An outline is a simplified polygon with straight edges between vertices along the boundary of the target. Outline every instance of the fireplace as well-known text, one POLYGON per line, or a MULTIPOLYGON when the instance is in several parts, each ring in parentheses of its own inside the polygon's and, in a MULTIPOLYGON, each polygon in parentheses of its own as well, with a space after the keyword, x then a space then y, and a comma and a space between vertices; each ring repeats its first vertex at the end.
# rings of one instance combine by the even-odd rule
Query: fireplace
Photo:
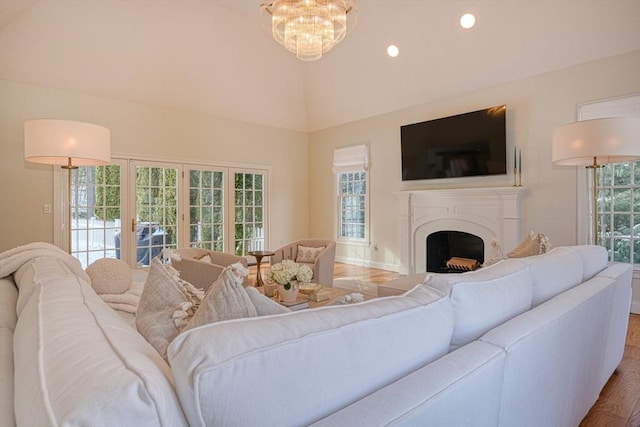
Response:
POLYGON ((520 200, 525 187, 492 187, 485 188, 448 189, 434 190, 404 191, 398 194, 400 202, 400 266, 399 270, 401 274, 413 274, 427 271, 427 262, 430 251, 426 242, 429 235, 444 231, 454 231, 473 235, 482 241, 483 254, 482 261, 490 258, 493 253, 493 240, 501 245, 502 249, 506 252, 517 246, 521 239, 520 200))
POLYGON ((458 273, 465 270, 447 267, 447 262, 454 257, 465 258, 476 261, 481 265, 484 261, 484 241, 478 236, 464 232, 452 230, 445 230, 432 233, 426 238, 426 271, 438 273, 458 273))

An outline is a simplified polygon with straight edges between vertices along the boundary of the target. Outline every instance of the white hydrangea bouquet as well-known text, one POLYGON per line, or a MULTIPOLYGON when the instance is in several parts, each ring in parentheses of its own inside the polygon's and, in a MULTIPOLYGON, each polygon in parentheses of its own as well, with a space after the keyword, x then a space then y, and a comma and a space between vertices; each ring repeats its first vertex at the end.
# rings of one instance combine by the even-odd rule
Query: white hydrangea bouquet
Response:
POLYGON ((313 273, 310 267, 305 264, 299 264, 292 260, 283 260, 282 262, 271 265, 268 271, 268 279, 272 282, 283 285, 285 290, 291 289, 291 281, 297 281, 300 283, 309 283, 313 277, 313 273))

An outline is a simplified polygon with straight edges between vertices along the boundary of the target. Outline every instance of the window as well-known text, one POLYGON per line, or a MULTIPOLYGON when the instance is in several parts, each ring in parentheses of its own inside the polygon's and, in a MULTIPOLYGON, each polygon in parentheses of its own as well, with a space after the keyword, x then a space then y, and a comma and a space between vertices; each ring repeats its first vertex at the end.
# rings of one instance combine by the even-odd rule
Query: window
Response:
POLYGON ((71 234, 72 255, 79 259, 85 268, 95 260, 106 257, 115 258, 119 249, 115 244, 115 236, 120 234, 121 220, 121 167, 117 164, 107 166, 93 167, 82 167, 72 170, 71 234))
POLYGON ((599 236, 598 243, 606 248, 610 255, 610 260, 621 262, 632 263, 640 265, 640 161, 636 162, 617 163, 605 165, 599 172, 598 210, 599 216, 599 236))
POLYGON ((119 258, 134 266, 145 267, 166 248, 195 247, 245 255, 249 250, 266 248, 268 208, 267 186, 268 168, 235 169, 222 167, 138 160, 113 159, 111 165, 96 167, 81 167, 72 171, 71 196, 67 195, 66 170, 55 168, 54 172, 54 222, 58 224, 54 232, 54 242, 65 250, 71 244, 71 252, 85 268, 99 258, 119 258), (64 219, 69 205, 71 209, 71 233, 67 232, 64 219))
POLYGON ((368 218, 369 214, 368 210, 368 144, 362 144, 353 146, 337 148, 334 150, 333 171, 336 175, 337 193, 337 239, 354 242, 368 242, 368 218))
POLYGON ((236 255, 246 255, 249 251, 258 250, 264 250, 265 246, 265 221, 264 214, 265 210, 264 185, 265 177, 263 173, 253 173, 249 171, 235 171, 234 176, 235 205, 234 220, 234 250, 236 255))
POLYGON ((366 172, 338 173, 338 185, 339 215, 338 238, 352 240, 365 240, 366 236, 366 211, 367 181, 366 172))
MULTIPOLYGON (((598 244, 607 248, 610 261, 628 262, 636 264, 636 268, 640 268, 640 162, 624 162, 608 164, 598 170, 598 244)), ((640 94, 581 104, 578 108, 579 121, 598 118, 631 116, 640 118, 640 94)), ((588 175, 592 173, 590 168, 587 173, 579 174, 579 203, 578 207, 579 243, 589 243, 588 232, 591 214, 589 210, 590 203, 585 194, 592 194, 591 180, 588 175)))
POLYGON ((224 230, 225 186, 225 174, 223 170, 208 170, 201 168, 189 169, 189 241, 191 247, 203 248, 223 252, 225 234, 224 230))

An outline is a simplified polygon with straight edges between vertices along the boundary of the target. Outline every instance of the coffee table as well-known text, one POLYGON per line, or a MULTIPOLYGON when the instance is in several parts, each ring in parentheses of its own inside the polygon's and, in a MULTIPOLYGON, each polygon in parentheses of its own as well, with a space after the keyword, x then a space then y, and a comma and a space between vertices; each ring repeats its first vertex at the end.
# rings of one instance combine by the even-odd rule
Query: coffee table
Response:
MULTIPOLYGON (((336 288, 323 286, 318 290, 314 292, 322 292, 328 298, 321 301, 314 301, 313 297, 307 293, 301 292, 298 294, 308 298, 308 308, 316 308, 331 305, 335 303, 342 297, 354 293, 348 291, 336 288)), ((264 294, 264 287, 260 287, 259 291, 264 294)), ((365 300, 370 299, 365 296, 365 300)))

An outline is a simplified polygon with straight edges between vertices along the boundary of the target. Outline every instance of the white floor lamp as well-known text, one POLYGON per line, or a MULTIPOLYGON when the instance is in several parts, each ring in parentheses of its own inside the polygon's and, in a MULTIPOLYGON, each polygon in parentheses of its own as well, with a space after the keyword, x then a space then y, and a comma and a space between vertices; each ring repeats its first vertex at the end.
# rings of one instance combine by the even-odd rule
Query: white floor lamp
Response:
POLYGON ((640 118, 634 117, 616 117, 581 121, 559 126, 553 131, 552 144, 552 160, 553 164, 564 166, 585 166, 593 170, 593 218, 592 240, 593 244, 597 244, 598 234, 598 208, 597 203, 598 185, 597 170, 605 164, 611 163, 632 161, 640 159, 640 118))
POLYGON ((30 162, 57 165, 67 170, 67 205, 65 223, 67 238, 67 252, 72 253, 71 238, 71 200, 72 170, 82 166, 96 166, 110 164, 110 130, 104 127, 90 123, 62 120, 36 119, 25 121, 24 126, 24 138, 25 160, 30 162))

